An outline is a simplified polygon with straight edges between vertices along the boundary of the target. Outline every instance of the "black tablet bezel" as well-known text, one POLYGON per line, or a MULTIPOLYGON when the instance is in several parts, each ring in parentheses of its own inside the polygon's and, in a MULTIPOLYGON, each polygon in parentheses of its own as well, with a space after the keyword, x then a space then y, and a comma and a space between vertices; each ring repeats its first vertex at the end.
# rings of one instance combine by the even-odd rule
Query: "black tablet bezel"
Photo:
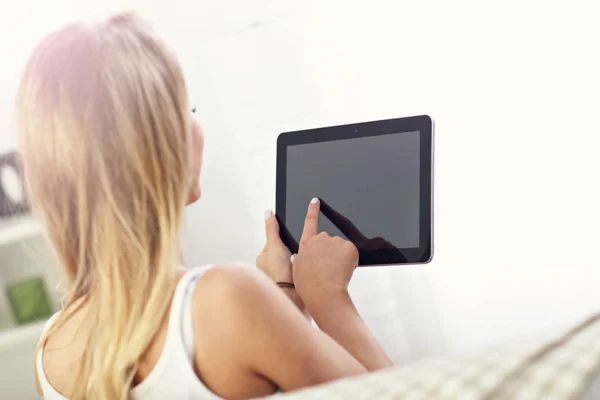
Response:
MULTIPOLYGON (((399 134, 416 131, 420 131, 420 214, 419 218, 420 232, 419 247, 399 249, 401 252, 377 251, 360 251, 359 266, 369 266, 403 264, 417 264, 430 262, 433 256, 433 150, 433 120, 426 115, 375 121, 281 133, 277 141, 276 190, 276 214, 280 222, 286 219, 286 192, 287 146, 368 137, 390 134, 399 134)), ((290 248, 290 243, 282 236, 285 244, 290 248)))

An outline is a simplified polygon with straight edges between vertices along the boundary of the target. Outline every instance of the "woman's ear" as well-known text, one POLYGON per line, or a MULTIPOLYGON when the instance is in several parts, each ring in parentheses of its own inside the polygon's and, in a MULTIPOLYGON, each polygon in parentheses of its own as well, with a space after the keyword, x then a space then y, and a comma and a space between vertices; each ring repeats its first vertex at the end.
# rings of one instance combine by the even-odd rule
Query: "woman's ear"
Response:
POLYGON ((187 205, 194 203, 200 198, 201 194, 200 176, 202 167, 204 144, 204 135, 198 119, 195 114, 192 113, 191 122, 192 126, 191 133, 192 138, 191 143, 191 155, 190 159, 191 165, 191 171, 190 190, 188 198, 187 205))
POLYGON ((186 202, 186 206, 188 206, 194 203, 199 200, 201 196, 201 191, 200 184, 198 181, 195 185, 193 184, 189 191, 188 198, 186 202))

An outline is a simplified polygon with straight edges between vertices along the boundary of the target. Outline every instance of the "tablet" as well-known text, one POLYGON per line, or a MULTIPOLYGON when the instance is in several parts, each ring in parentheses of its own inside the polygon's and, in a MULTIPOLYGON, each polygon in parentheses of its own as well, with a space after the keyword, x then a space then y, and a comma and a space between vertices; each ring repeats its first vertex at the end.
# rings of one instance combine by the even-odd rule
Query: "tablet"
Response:
POLYGON ((276 214, 280 224, 281 238, 293 254, 297 252, 307 208, 312 198, 317 197, 322 202, 318 230, 353 241, 359 251, 359 266, 429 263, 433 255, 433 214, 432 210, 433 176, 433 142, 434 124, 429 116, 424 115, 283 133, 279 135, 277 144, 276 197, 276 214))

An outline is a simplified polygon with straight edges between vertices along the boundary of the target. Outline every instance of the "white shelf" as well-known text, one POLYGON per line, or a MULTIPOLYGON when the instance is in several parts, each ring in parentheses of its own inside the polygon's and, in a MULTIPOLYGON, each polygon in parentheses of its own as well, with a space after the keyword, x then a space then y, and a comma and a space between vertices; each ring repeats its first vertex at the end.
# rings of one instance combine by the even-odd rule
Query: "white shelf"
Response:
POLYGON ((0 330, 0 353, 8 351, 17 348, 22 344, 35 346, 42 334, 46 321, 41 321, 3 330, 0 330))
POLYGON ((38 222, 33 216, 30 215, 26 216, 4 219, 0 219, 0 247, 14 243, 42 233, 40 224, 38 222))

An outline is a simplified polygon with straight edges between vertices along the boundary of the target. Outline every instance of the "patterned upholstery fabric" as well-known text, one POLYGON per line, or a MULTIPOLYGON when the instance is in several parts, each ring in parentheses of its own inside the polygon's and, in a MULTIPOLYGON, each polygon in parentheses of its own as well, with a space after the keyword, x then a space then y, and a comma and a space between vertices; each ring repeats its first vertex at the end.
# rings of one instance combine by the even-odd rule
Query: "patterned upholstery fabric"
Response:
POLYGON ((600 366, 600 316, 594 316, 576 327, 567 331, 504 346, 479 356, 456 358, 442 358, 426 359, 415 364, 342 380, 299 391, 271 396, 270 399, 293 400, 322 399, 404 399, 408 400, 417 399, 493 400, 501 399, 522 400, 561 400, 580 399, 585 395, 586 399, 600 398, 600 393, 590 393, 588 389, 593 381, 600 366))

